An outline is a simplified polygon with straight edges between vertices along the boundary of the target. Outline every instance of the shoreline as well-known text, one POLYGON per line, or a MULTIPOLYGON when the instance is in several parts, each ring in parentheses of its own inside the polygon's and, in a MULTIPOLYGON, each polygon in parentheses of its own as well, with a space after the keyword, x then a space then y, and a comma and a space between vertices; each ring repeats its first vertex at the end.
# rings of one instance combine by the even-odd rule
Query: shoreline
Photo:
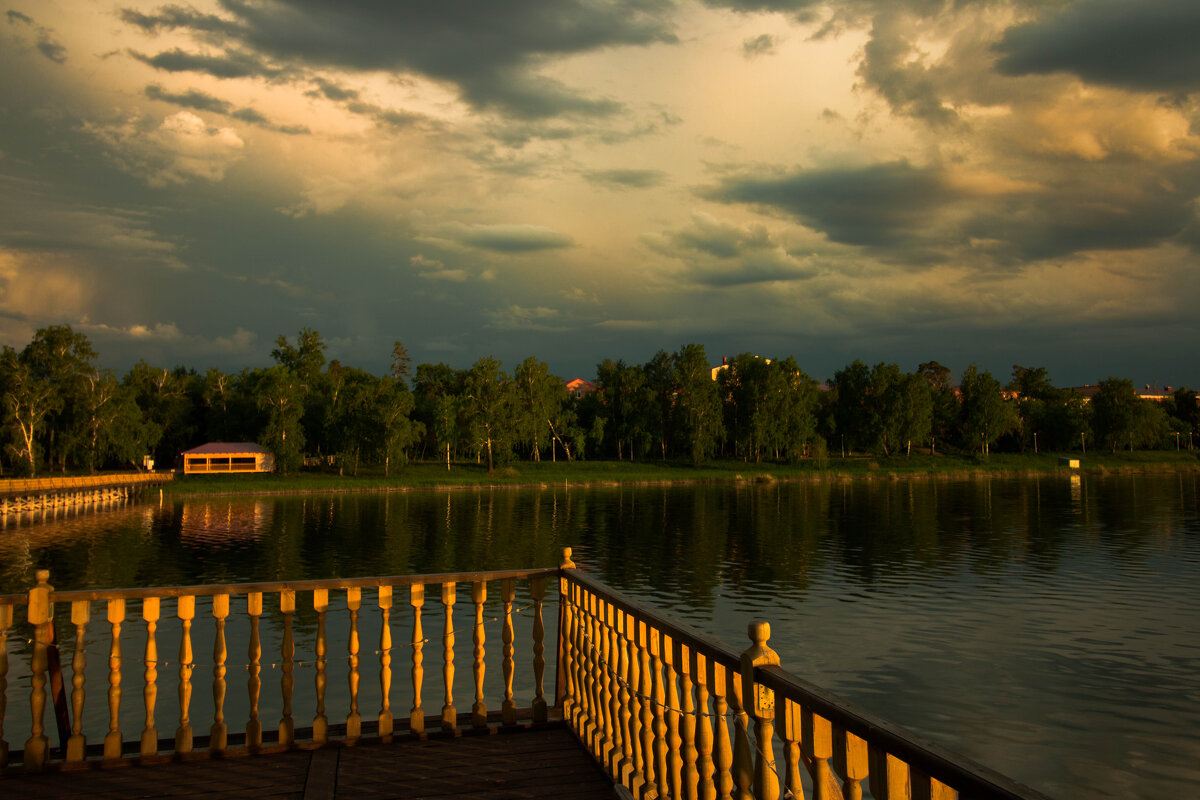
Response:
POLYGON ((632 466, 627 462, 589 462, 576 479, 569 476, 574 465, 523 465, 527 471, 555 472, 544 479, 522 474, 521 470, 510 466, 490 475, 463 464, 459 469, 479 475, 480 480, 471 480, 469 475, 439 480, 423 476, 415 482, 406 482, 404 476, 385 479, 380 476, 301 475, 292 477, 226 476, 189 476, 162 487, 163 497, 191 498, 238 496, 266 496, 515 490, 574 489, 735 484, 740 485, 767 485, 777 483, 802 483, 921 480, 961 481, 988 478, 1036 478, 1057 476, 1159 474, 1200 472, 1200 460, 1191 454, 1186 458, 1126 461, 1108 455, 1078 468, 1045 464, 984 464, 964 462, 924 466, 905 464, 905 469, 867 459, 851 462, 856 468, 847 469, 845 464, 823 470, 807 465, 741 465, 737 470, 732 463, 691 467, 652 464, 632 466), (656 477, 640 473, 659 468, 675 473, 715 470, 721 474, 678 474, 656 477), (626 473, 610 477, 590 474, 597 464, 626 473), (281 481, 295 481, 302 484, 291 488, 276 485, 281 481), (269 480, 270 486, 254 487, 253 482, 269 480))

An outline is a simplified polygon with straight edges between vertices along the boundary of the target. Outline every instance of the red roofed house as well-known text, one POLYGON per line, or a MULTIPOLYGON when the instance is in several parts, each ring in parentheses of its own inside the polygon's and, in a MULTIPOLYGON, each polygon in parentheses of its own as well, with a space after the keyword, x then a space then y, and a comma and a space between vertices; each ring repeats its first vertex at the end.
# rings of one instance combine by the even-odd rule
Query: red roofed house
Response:
POLYGON ((183 452, 184 474, 240 473, 272 472, 274 468, 274 457, 270 452, 255 443, 245 442, 228 443, 224 442, 211 442, 183 452))
POLYGON ((581 398, 598 390, 598 386, 591 382, 581 378, 577 378, 570 381, 566 382, 565 387, 568 393, 577 398, 581 398))

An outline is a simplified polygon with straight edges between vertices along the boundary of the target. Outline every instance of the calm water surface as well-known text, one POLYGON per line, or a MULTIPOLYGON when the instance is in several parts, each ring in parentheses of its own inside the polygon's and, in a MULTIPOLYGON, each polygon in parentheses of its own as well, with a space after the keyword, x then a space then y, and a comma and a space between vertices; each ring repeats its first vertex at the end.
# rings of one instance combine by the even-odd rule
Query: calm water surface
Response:
MULTIPOLYGON (((577 562, 620 590, 655 603, 740 648, 749 619, 768 618, 785 668, 1056 797, 1192 797, 1200 795, 1200 526, 1196 475, 879 482, 316 496, 185 501, 30 522, 11 518, 0 531, 0 593, 27 590, 36 568, 49 567, 57 589, 217 583, 455 571, 557 565, 560 547, 573 546, 577 562)), ((88 659, 104 664, 99 648, 88 659)))

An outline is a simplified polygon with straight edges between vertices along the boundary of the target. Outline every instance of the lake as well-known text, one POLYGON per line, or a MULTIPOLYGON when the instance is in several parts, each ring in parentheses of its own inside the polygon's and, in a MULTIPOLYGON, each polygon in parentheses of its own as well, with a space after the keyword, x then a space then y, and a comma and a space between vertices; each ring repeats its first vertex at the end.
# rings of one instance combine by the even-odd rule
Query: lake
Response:
MULTIPOLYGON (((24 592, 37 568, 49 568, 57 589, 195 584, 440 572, 557 565, 562 546, 574 547, 576 562, 623 592, 653 603, 740 649, 751 618, 772 622, 772 644, 789 670, 1055 797, 1195 797, 1200 783, 1200 477, 1190 474, 970 480, 913 480, 287 496, 152 502, 37 521, 10 516, 0 530, 0 592, 24 592)), ((10 712, 19 680, 20 642, 11 640, 10 712)), ((89 656, 89 686, 92 666, 104 667, 99 648, 89 656)))

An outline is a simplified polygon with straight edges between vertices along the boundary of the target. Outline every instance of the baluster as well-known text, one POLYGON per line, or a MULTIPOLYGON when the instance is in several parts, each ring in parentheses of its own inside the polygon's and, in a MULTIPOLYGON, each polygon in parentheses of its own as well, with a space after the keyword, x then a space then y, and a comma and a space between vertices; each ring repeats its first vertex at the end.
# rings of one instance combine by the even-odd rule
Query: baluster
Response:
POLYGON ((516 709, 513 690, 514 668, 514 635, 512 617, 513 602, 515 597, 515 579, 509 578, 502 581, 501 593, 504 612, 502 631, 502 665, 504 689, 502 705, 502 721, 504 725, 516 725, 516 709))
POLYGON ((695 676, 696 714, 696 733, 695 738, 697 777, 697 799, 702 800, 714 800, 716 793, 714 778, 716 769, 713 758, 714 736, 714 727, 710 718, 709 669, 707 657, 693 651, 689 667, 691 674, 695 676))
POLYGON ((9 604, 0 604, 0 774, 4 774, 7 766, 10 747, 4 736, 4 722, 7 710, 7 691, 9 666, 7 648, 8 632, 12 625, 13 617, 13 606, 9 604))
POLYGON ((664 690, 664 699, 667 728, 667 782, 671 785, 671 798, 683 798, 683 788, 680 780, 683 776, 683 759, 679 757, 679 749, 683 744, 683 739, 679 735, 679 693, 676 687, 676 660, 674 660, 674 640, 663 636, 662 641, 662 690, 664 690))
POLYGON ((179 658, 179 686, 178 690, 180 713, 180 720, 175 739, 175 752, 180 753, 190 753, 193 747, 193 731, 190 721, 189 713, 192 690, 191 677, 194 667, 194 660, 191 639, 191 628, 195 610, 195 596, 180 596, 177 602, 177 615, 181 622, 182 631, 179 658))
POLYGON ((598 686, 599 712, 599 726, 598 742, 601 764, 611 771, 614 760, 616 719, 612 705, 614 701, 613 658, 610 635, 612 610, 611 603, 597 596, 596 642, 598 668, 596 677, 598 686))
POLYGON ((587 739, 593 753, 602 760, 603 715, 602 694, 602 682, 600 678, 602 653, 600 647, 598 611, 599 599, 594 593, 589 592, 586 605, 587 611, 586 645, 587 651, 587 667, 586 684, 589 690, 587 694, 588 734, 587 739))
MULTIPOLYGON (((800 800, 804 798, 801 776, 801 741, 807 741, 811 745, 811 740, 803 732, 801 708, 791 700, 785 699, 776 706, 776 726, 783 744, 783 752, 785 765, 784 788, 787 796, 800 800)), ((822 797, 820 789, 815 789, 814 794, 815 798, 822 797)))
POLYGON ((861 781, 868 776, 869 761, 867 744, 865 740, 834 725, 833 730, 833 768, 842 780, 842 794, 845 800, 862 800, 861 781))
POLYGON ((474 607, 473 654, 473 671, 475 694, 472 710, 472 726, 476 728, 487 728, 487 710, 484 698, 485 653, 484 605, 487 595, 486 582, 473 582, 472 587, 472 599, 474 607))
POLYGON ((144 681, 143 698, 145 710, 145 726, 141 735, 140 748, 140 756, 154 756, 158 751, 158 735, 155 716, 157 696, 158 656, 156 633, 161 611, 161 599, 154 597, 144 598, 142 605, 142 615, 146 625, 146 641, 144 655, 144 681))
POLYGON ((682 740, 681 755, 682 763, 680 796, 686 800, 696 800, 698 793, 698 780, 696 734, 697 730, 696 709, 692 676, 693 662, 691 648, 676 643, 674 654, 680 680, 679 693, 682 704, 681 709, 679 734, 682 740))
POLYGON ((262 652, 259 627, 263 606, 263 596, 261 592, 248 592, 247 597, 247 612, 250 623, 250 636, 247 653, 249 661, 247 687, 249 706, 249 717, 246 728, 246 748, 252 752, 256 751, 262 747, 262 724, 259 718, 259 706, 261 690, 261 658, 262 652))
POLYGON ((629 753, 629 733, 627 709, 627 698, 623 693, 625 676, 623 669, 627 670, 627 665, 622 628, 625 616, 622 610, 610 604, 608 619, 608 648, 611 654, 608 675, 610 687, 610 716, 614 749, 610 757, 609 769, 611 774, 617 782, 623 782, 623 774, 627 772, 630 764, 629 753))
POLYGON ((72 734, 68 741, 67 747, 66 760, 70 762, 83 761, 86 753, 86 738, 82 731, 82 720, 85 701, 86 648, 85 639, 86 627, 91 617, 91 603, 85 599, 71 603, 71 620, 76 629, 75 644, 72 665, 72 701, 73 723, 72 734))
POLYGON ((107 611, 107 619, 111 627, 110 642, 108 703, 109 707, 109 731, 106 735, 104 742, 103 758, 107 760, 119 759, 121 755, 122 736, 119 726, 119 710, 121 694, 121 659, 120 636, 121 627, 125 617, 125 600, 121 598, 108 600, 107 611))
POLYGON ((423 678, 423 652, 424 640, 421 617, 425 594, 425 587, 421 584, 413 584, 410 588, 410 604, 413 609, 412 656, 412 666, 411 677, 413 689, 414 704, 410 712, 410 731, 416 735, 424 732, 424 712, 421 699, 423 678))
POLYGON ((574 700, 573 726, 582 742, 586 745, 584 734, 587 722, 588 690, 586 681, 587 669, 586 664, 587 656, 584 645, 587 621, 586 594, 582 586, 574 585, 573 590, 574 597, 573 608, 574 623, 571 642, 572 660, 571 683, 574 700))
POLYGON ((728 717, 730 709, 728 698, 729 674, 724 666, 714 661, 708 661, 707 679, 713 694, 714 728, 714 779, 717 800, 731 800, 734 786, 733 774, 734 754, 729 732, 729 722, 728 717))
POLYGON ((294 687, 294 657, 295 651, 293 633, 293 617, 296 606, 296 598, 294 589, 285 589, 280 591, 280 611, 283 616, 284 629, 281 648, 282 666, 281 682, 282 708, 282 717, 279 727, 279 743, 291 747, 295 741, 295 728, 293 716, 292 702, 294 687))
POLYGON ((670 797, 671 785, 671 774, 668 759, 668 740, 669 734, 666 716, 666 693, 663 672, 663 635, 656 629, 651 629, 650 635, 651 674, 653 681, 652 701, 653 705, 654 765, 657 792, 660 798, 670 797))
POLYGON ((957 791, 931 777, 916 767, 910 767, 910 783, 912 800, 957 800, 958 796, 957 791))
POLYGON ((360 680, 359 667, 360 643, 358 629, 358 618, 361 607, 361 587, 352 587, 347 589, 347 606, 350 616, 350 630, 348 639, 349 669, 348 679, 350 698, 350 709, 346 723, 346 744, 353 745, 361 736, 361 717, 358 700, 360 680))
POLYGON ((48 649, 53 633, 52 623, 53 607, 50 598, 53 587, 48 584, 49 570, 37 570, 37 585, 28 592, 28 603, 27 620, 34 628, 34 649, 31 662, 31 736, 24 745, 24 764, 27 772, 41 772, 47 763, 49 754, 49 741, 44 731, 44 719, 48 663, 48 649))
POLYGON ((557 641, 557 649, 555 691, 555 701, 562 711, 562 718, 569 723, 572 719, 575 700, 570 683, 573 661, 570 649, 570 633, 572 629, 574 612, 571 601, 571 586, 566 577, 566 570, 576 566, 570 557, 572 553, 571 548, 564 548, 559 573, 559 625, 557 641))
POLYGON ((748 624, 748 633, 752 646, 741 656, 742 698, 747 712, 754 717, 756 746, 754 778, 754 800, 778 800, 779 790, 774 761, 773 740, 775 704, 773 691, 756 683, 754 676, 755 668, 768 665, 778 666, 780 662, 778 655, 767 644, 770 634, 770 626, 768 622, 759 621, 748 624))
POLYGON ((327 649, 326 626, 326 616, 328 609, 328 589, 314 589, 313 603, 318 619, 316 646, 316 670, 315 679, 316 701, 316 714, 312 726, 314 743, 323 744, 328 741, 328 722, 325 712, 325 697, 327 685, 326 665, 327 649))
POLYGON ((643 765, 641 753, 641 734, 640 703, 637 693, 640 672, 636 647, 637 619, 631 613, 623 613, 621 630, 622 672, 621 702, 627 757, 622 766, 620 781, 635 797, 640 795, 643 784, 643 765))
POLYGON ((393 586, 380 586, 378 590, 378 604, 381 610, 380 659, 380 672, 381 706, 378 719, 378 735, 386 742, 391 742, 394 726, 393 714, 390 708, 390 690, 392 678, 391 665, 392 636, 390 630, 390 615, 393 604, 393 586))
POLYGON ((441 597, 444 609, 443 666, 444 704, 442 708, 441 726, 444 731, 453 731, 456 727, 456 711, 453 704, 454 658, 455 637, 453 623, 453 607, 456 600, 456 584, 452 582, 442 584, 441 597))
POLYGON ((743 684, 740 672, 726 670, 727 693, 734 713, 733 751, 730 769, 732 777, 732 795, 735 800, 751 800, 754 777, 754 757, 749 738, 750 719, 743 693, 743 684))
POLYGON ((668 774, 673 797, 680 798, 684 797, 682 785, 683 760, 681 756, 682 740, 680 729, 681 716, 680 712, 681 706, 677 682, 678 676, 676 655, 678 651, 675 641, 664 636, 662 646, 665 678, 667 734, 668 774))
POLYGON ((868 751, 869 773, 869 783, 872 795, 877 800, 910 800, 911 796, 908 765, 899 759, 874 746, 869 746, 868 751))
POLYGON ((213 691, 214 705, 214 722, 210 730, 210 738, 209 747, 210 751, 218 754, 223 753, 227 745, 227 726, 224 720, 224 703, 226 691, 227 657, 227 650, 225 634, 225 626, 229 613, 229 604, 230 598, 228 594, 214 595, 212 601, 212 612, 216 626, 213 655, 214 663, 213 691))
POLYGON ((647 622, 639 621, 636 638, 639 663, 639 675, 638 692, 640 708, 641 754, 643 773, 642 797, 652 795, 657 788, 656 773, 653 693, 654 689, 654 682, 650 652, 650 628, 647 622))
POLYGON ((531 598, 533 602, 533 663, 535 694, 532 704, 533 723, 546 723, 548 718, 548 711, 544 688, 545 658, 545 630, 543 618, 543 607, 545 595, 546 581, 544 576, 531 578, 531 598))

